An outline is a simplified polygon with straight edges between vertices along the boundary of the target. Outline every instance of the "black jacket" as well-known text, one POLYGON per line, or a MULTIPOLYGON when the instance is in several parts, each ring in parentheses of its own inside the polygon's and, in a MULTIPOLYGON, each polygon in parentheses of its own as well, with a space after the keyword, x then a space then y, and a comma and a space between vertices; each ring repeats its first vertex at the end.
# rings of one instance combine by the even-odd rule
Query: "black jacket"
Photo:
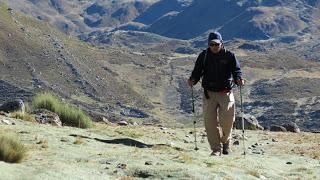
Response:
POLYGON ((194 80, 196 84, 203 76, 202 83, 202 87, 206 90, 217 92, 227 90, 232 90, 232 80, 236 81, 237 80, 241 79, 242 74, 239 63, 233 53, 223 48, 219 53, 215 54, 211 52, 209 48, 201 52, 197 59, 190 79, 194 80))

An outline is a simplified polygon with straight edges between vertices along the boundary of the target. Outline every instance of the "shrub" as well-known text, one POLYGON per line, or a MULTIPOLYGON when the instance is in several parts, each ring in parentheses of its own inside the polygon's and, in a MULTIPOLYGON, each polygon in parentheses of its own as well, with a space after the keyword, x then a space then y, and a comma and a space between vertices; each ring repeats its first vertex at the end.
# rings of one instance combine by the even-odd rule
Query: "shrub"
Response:
POLYGON ((11 163, 18 163, 22 161, 22 160, 26 155, 26 150, 25 148, 20 141, 17 136, 6 134, 8 135, 0 135, 0 160, 3 161, 11 163))
POLYGON ((35 97, 33 101, 33 107, 36 109, 43 108, 51 111, 57 113, 61 121, 64 125, 67 125, 75 127, 85 128, 89 128, 93 126, 92 121, 89 116, 85 115, 84 112, 69 105, 69 104, 61 102, 58 98, 51 94, 45 93, 44 94, 40 94, 35 97))

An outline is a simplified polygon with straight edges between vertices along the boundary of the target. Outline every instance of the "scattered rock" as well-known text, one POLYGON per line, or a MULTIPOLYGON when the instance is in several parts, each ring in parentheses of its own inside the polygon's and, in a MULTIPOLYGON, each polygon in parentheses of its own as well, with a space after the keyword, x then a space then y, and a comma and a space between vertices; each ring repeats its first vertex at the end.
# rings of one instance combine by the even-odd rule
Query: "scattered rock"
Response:
POLYGON ((116 167, 122 169, 126 169, 127 167, 127 165, 123 163, 119 163, 116 167))
POLYGON ((101 164, 105 164, 110 165, 111 163, 107 160, 100 160, 99 163, 101 164))
POLYGON ((128 122, 127 122, 123 120, 123 121, 118 122, 117 124, 123 126, 127 126, 128 124, 128 122))
POLYGON ((0 115, 4 116, 9 117, 9 114, 4 112, 5 111, 0 111, 0 115))
POLYGON ((20 112, 24 113, 25 111, 25 107, 24 102, 20 99, 16 99, 18 100, 8 101, 4 103, 4 104, 0 106, 0 111, 9 112, 20 112))
POLYGON ((239 140, 237 140, 233 142, 233 145, 240 145, 240 144, 239 140))
POLYGON ((134 172, 133 176, 135 177, 144 178, 149 178, 153 176, 154 175, 150 174, 151 173, 145 170, 139 170, 135 172, 134 172))
POLYGON ((290 165, 294 163, 290 162, 287 162, 286 164, 290 164, 290 165))
POLYGON ((272 139, 272 142, 279 142, 275 139, 272 139))
POLYGON ((286 128, 285 128, 282 126, 277 125, 273 125, 271 126, 270 127, 270 131, 277 132, 287 132, 286 128))
POLYGON ((250 130, 262 130, 264 129, 259 123, 255 117, 249 114, 241 114, 237 116, 234 123, 234 128, 238 129, 242 129, 242 116, 244 120, 244 128, 250 130))
POLYGON ((63 137, 59 140, 62 142, 67 142, 70 141, 66 138, 63 137))
POLYGON ((101 120, 107 124, 111 124, 111 123, 107 118, 103 117, 101 117, 101 120))
POLYGON ((43 124, 50 124, 52 125, 61 127, 62 125, 62 123, 58 115, 55 113, 45 109, 38 109, 33 112, 35 114, 35 118, 38 123, 43 124))
POLYGON ((251 153, 256 154, 261 154, 261 152, 259 151, 254 151, 251 153))
POLYGON ((147 161, 146 160, 145 165, 151 165, 154 164, 150 161, 147 161))
POLYGON ((20 134, 30 134, 30 132, 26 131, 19 131, 20 134))
POLYGON ((3 121, 1 122, 7 125, 15 125, 15 123, 10 121, 11 120, 4 119, 0 120, 3 121))

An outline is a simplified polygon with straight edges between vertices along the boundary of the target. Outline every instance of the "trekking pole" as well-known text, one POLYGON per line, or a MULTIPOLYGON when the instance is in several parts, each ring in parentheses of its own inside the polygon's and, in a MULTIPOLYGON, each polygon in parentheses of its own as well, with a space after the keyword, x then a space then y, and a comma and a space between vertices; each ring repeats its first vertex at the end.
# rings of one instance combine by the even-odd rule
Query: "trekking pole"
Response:
POLYGON ((194 100, 195 102, 194 97, 194 92, 193 87, 191 87, 192 89, 191 93, 192 97, 192 110, 194 118, 194 123, 193 121, 194 127, 194 133, 195 141, 194 139, 195 145, 194 151, 195 149, 196 151, 200 149, 197 147, 197 142, 196 127, 196 120, 195 109, 194 100))
POLYGON ((240 85, 240 96, 241 112, 242 127, 242 131, 243 147, 243 155, 246 155, 245 140, 245 133, 244 120, 244 116, 243 105, 242 90, 242 85, 240 85))

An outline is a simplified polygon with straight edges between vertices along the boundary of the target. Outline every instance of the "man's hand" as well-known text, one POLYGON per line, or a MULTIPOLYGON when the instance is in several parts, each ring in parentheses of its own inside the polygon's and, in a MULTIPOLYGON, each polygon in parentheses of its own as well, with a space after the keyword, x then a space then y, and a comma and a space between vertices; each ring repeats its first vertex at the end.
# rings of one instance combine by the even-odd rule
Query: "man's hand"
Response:
POLYGON ((244 86, 245 84, 245 80, 243 79, 239 79, 234 82, 239 86, 244 86))
POLYGON ((193 87, 193 86, 195 82, 193 79, 189 79, 188 78, 187 83, 189 87, 193 87))

